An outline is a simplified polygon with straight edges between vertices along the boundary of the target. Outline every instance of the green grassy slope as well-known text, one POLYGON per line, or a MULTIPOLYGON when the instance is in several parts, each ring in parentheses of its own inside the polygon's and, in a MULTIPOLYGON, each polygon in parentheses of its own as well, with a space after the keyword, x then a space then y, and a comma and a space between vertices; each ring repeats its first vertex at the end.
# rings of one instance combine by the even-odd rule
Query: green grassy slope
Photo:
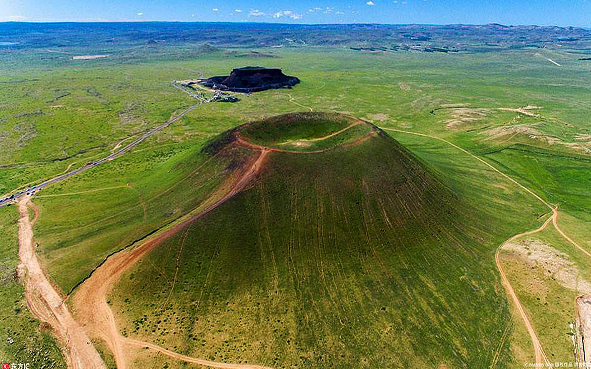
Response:
POLYGON ((381 131, 378 136, 358 145, 314 155, 271 153, 267 166, 253 186, 158 247, 122 278, 109 301, 120 315, 120 325, 125 335, 156 342, 168 348, 194 356, 220 361, 260 363, 278 367, 435 367, 441 363, 457 367, 487 367, 497 352, 502 354, 498 366, 505 366, 510 359, 508 342, 501 338, 510 318, 507 303, 495 272, 492 251, 499 240, 484 221, 484 216, 465 199, 458 197, 413 155, 381 131))
POLYGON ((41 206, 42 215, 35 227, 35 233, 40 245, 38 252, 53 279, 67 294, 110 254, 120 250, 191 211, 231 174, 234 160, 240 161, 241 152, 225 152, 213 157, 200 153, 201 147, 196 146, 188 149, 168 150, 153 149, 135 152, 108 164, 95 171, 89 171, 66 183, 57 184, 52 190, 38 196, 33 200, 41 206), (93 203, 92 207, 80 206, 86 203, 93 203), (93 184, 90 189, 86 188, 87 184, 93 184))

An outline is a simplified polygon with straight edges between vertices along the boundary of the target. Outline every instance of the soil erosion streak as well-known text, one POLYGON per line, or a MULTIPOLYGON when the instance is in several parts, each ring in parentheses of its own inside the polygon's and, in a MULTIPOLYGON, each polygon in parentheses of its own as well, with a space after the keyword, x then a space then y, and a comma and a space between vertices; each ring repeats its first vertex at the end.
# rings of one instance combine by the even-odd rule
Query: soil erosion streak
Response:
POLYGON ((85 282, 81 284, 73 299, 76 314, 91 334, 102 338, 113 352, 118 369, 126 369, 129 361, 127 356, 131 347, 146 347, 171 357, 188 362, 196 363, 206 366, 220 368, 240 368, 244 369, 265 368, 261 366, 220 363, 212 362, 188 357, 165 349, 150 343, 128 339, 122 336, 117 328, 114 315, 107 303, 107 295, 110 291, 113 284, 142 257, 160 243, 189 225, 193 222, 219 206, 247 187, 261 169, 270 150, 262 150, 258 156, 254 154, 242 169, 236 172, 226 181, 185 220, 147 240, 134 249, 126 249, 111 256, 99 267, 92 274, 85 282))
POLYGON ((30 202, 30 196, 24 196, 19 199, 18 208, 20 214, 18 235, 19 241, 19 256, 22 264, 19 266, 19 270, 26 269, 25 286, 25 295, 29 308, 35 316, 41 320, 50 324, 65 349, 65 355, 69 368, 81 369, 98 368, 107 369, 104 363, 80 325, 74 320, 63 301, 61 297, 51 284, 43 272, 35 251, 32 226, 39 216, 39 209, 30 202), (35 218, 32 223, 29 219, 28 206, 35 210, 35 218))

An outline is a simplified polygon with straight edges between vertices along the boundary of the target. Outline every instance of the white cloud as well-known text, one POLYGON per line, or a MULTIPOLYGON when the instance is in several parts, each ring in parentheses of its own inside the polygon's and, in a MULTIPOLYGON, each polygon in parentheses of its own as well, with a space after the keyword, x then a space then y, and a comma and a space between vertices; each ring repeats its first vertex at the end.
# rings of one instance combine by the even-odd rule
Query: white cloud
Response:
POLYGON ((292 19, 297 20, 302 18, 302 15, 298 13, 294 13, 293 11, 289 10, 284 10, 282 11, 274 12, 273 17, 278 18, 280 18, 284 16, 288 17, 292 19))
POLYGON ((4 22, 6 21, 11 22, 15 22, 24 21, 28 19, 27 17, 18 15, 14 15, 4 16, 0 15, 0 22, 4 22))
POLYGON ((217 8, 213 8, 212 10, 213 12, 217 12, 220 10, 217 8))
POLYGON ((242 13, 243 12, 242 9, 235 9, 235 12, 238 13, 242 13))
POLYGON ((256 10, 252 10, 249 12, 249 16, 263 16, 267 14, 265 13, 255 9, 256 10))
POLYGON ((273 17, 276 18, 287 17, 295 20, 300 19, 302 19, 302 15, 298 13, 295 13, 290 10, 282 10, 273 14, 273 17))
POLYGON ((375 3, 374 2, 370 0, 371 1, 367 1, 366 4, 366 5, 371 6, 375 5, 375 3))
POLYGON ((143 12, 139 12, 138 11, 137 16, 142 16, 145 14, 143 12))

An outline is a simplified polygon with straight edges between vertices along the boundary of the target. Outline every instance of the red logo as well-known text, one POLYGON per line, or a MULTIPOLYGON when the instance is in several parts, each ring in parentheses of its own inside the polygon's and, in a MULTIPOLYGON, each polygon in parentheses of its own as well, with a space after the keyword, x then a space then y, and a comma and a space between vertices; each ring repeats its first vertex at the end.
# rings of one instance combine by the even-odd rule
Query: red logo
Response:
POLYGON ((9 369, 9 364, 7 363, 3 363, 2 365, 2 369, 9 369))

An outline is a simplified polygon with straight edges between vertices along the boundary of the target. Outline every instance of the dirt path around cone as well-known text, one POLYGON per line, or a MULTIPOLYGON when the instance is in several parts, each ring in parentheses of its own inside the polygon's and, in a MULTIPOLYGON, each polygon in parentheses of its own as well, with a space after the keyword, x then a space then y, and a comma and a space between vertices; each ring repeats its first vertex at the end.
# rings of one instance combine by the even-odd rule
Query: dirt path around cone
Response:
MULTIPOLYGON (((286 153, 297 154, 316 154, 335 150, 335 149, 355 146, 366 141, 371 138, 376 136, 376 128, 371 124, 371 129, 370 133, 354 141, 319 150, 304 151, 280 149, 256 144, 249 141, 242 137, 239 130, 234 133, 237 144, 256 150, 263 151, 269 151, 286 153)), ((321 138, 308 140, 299 140, 302 141, 318 141, 332 137, 353 127, 360 124, 368 124, 365 122, 360 120, 337 132, 321 138)))
POLYGON ((346 127, 342 129, 325 136, 311 139, 302 139, 296 140, 294 141, 298 141, 313 142, 320 141, 333 137, 350 129, 363 123, 365 123, 363 121, 359 120, 352 123, 346 127))
POLYGON ((91 335, 100 337, 105 341, 112 352, 118 369, 124 369, 128 367, 129 361, 129 346, 143 346, 177 359, 212 367, 221 368, 265 368, 261 366, 237 364, 216 363, 196 358, 192 358, 170 351, 147 342, 127 339, 120 334, 112 311, 107 303, 107 296, 115 282, 142 257, 160 243, 217 207, 247 187, 259 172, 269 154, 269 150, 262 150, 254 160, 255 154, 240 173, 233 175, 227 183, 223 184, 191 215, 185 220, 147 240, 134 249, 126 249, 111 256, 99 267, 92 274, 85 282, 80 285, 72 300, 76 315, 91 335))
POLYGON ((62 344, 67 362, 69 367, 77 369, 92 369, 97 368, 106 369, 105 365, 82 328, 73 318, 64 303, 62 298, 44 274, 36 254, 32 228, 39 215, 39 208, 30 203, 30 196, 24 196, 19 199, 18 208, 20 214, 18 235, 19 241, 19 256, 21 261, 20 270, 25 270, 25 294, 28 306, 32 313, 39 319, 50 324, 62 344), (35 212, 35 217, 32 223, 29 219, 28 209, 30 206, 35 212))

